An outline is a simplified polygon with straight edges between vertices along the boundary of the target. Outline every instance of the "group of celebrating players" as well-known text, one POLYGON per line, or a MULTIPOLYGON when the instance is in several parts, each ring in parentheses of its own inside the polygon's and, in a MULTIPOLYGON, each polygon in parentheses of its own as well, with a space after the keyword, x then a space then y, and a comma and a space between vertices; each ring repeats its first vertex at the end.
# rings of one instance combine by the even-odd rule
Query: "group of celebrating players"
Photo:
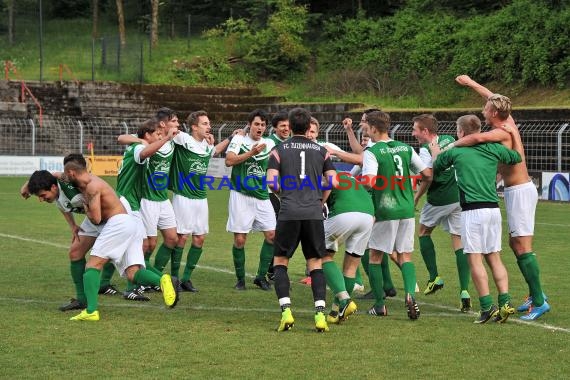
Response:
POLYGON ((443 288, 444 282, 439 275, 431 233, 438 224, 450 234, 458 271, 460 310, 467 313, 472 307, 468 286, 470 277, 478 294, 480 311, 474 323, 505 322, 516 310, 527 313, 520 319, 535 320, 551 309, 540 283, 539 268, 532 246, 537 192, 528 175, 520 134, 511 116, 511 102, 462 74, 455 81, 476 91, 487 100, 482 115, 492 130, 481 134, 481 121, 474 115, 464 115, 457 120, 457 142, 452 136, 438 135, 436 118, 426 113, 415 117, 412 134, 421 145, 419 154, 410 146, 389 138, 390 115, 378 109, 365 110, 360 121, 361 133, 369 142, 360 144, 348 118, 343 121, 352 152, 317 140, 319 123, 303 108, 279 112, 271 119, 262 109, 249 114, 247 128, 235 130, 231 136, 215 145, 206 111, 191 112, 187 120, 190 133, 180 131, 176 113, 164 107, 138 128, 137 135, 119 135, 119 143, 127 145, 115 188, 89 172, 83 155, 71 154, 65 157, 63 174, 36 170, 20 191, 26 199, 32 194, 47 202, 55 202, 71 228, 73 238, 69 252, 70 269, 77 296, 59 310, 82 310, 72 320, 99 321, 98 294, 116 294, 118 290, 109 282, 115 269, 128 280, 123 296, 127 300, 146 301, 148 291, 161 291, 166 305, 174 308, 182 291, 198 292, 190 278, 202 254, 205 238, 209 231, 207 189, 203 185, 211 157, 225 153, 225 165, 232 168, 226 230, 234 235, 232 253, 238 291, 245 290, 245 243, 251 230, 264 233, 254 285, 268 292, 274 286, 282 313, 277 331, 287 331, 294 326, 288 271, 289 260, 301 243, 314 300, 316 331, 329 331, 329 325, 345 321, 358 310, 352 292, 360 282, 360 262, 368 275, 373 303, 367 313, 374 316, 388 316, 385 296, 396 296, 389 269, 389 256, 402 272, 406 313, 413 321, 421 315, 416 299, 416 272, 412 257, 416 229, 415 208, 423 194, 428 195, 419 220, 420 251, 430 276, 424 294, 429 295, 443 288), (506 269, 501 260, 501 216, 495 184, 497 169, 505 184, 505 205, 510 234, 510 244, 529 289, 529 297, 517 308, 512 306, 506 269), (488 264, 498 292, 497 303, 493 301, 483 260, 488 264), (336 172, 332 157, 354 164, 350 173, 336 172), (342 269, 335 262, 334 255, 342 243, 345 248, 342 269), (327 314, 325 301, 327 284, 333 295, 332 307, 327 314), (191 240, 183 270, 180 274, 183 253, 189 236, 191 240), (159 229, 163 238, 152 265, 150 259, 157 245, 159 229), (86 218, 78 227, 72 213, 86 213, 86 218), (270 137, 263 137, 270 121, 275 131, 270 137), (280 178, 292 180, 294 186, 284 186, 280 178), (170 260, 170 274, 163 272, 170 260), (418 188, 412 178, 421 178, 418 188), (322 182, 323 186, 302 186, 322 182))

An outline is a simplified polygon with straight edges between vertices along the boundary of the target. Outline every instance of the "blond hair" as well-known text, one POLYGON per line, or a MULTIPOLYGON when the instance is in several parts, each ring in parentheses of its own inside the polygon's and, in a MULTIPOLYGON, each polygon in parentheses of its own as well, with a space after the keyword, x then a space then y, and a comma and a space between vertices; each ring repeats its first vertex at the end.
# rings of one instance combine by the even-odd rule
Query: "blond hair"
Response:
POLYGON ((510 98, 500 94, 492 94, 488 99, 488 101, 493 107, 497 112, 498 116, 501 120, 506 120, 510 116, 512 108, 512 104, 510 98))

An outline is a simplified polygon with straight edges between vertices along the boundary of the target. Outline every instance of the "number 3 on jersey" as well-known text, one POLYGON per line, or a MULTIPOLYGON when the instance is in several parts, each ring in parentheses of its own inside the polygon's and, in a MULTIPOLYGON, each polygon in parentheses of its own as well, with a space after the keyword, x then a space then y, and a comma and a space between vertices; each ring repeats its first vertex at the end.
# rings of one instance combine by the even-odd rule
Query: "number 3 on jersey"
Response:
POLYGON ((402 158, 398 155, 394 155, 393 158, 394 162, 396 166, 396 170, 395 172, 396 176, 403 176, 403 171, 402 158))

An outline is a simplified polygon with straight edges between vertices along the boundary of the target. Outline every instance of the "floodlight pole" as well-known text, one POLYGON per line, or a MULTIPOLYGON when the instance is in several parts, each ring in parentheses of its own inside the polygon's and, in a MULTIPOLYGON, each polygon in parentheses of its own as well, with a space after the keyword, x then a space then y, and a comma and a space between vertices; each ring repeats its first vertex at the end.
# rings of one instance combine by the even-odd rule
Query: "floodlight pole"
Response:
POLYGON ((39 50, 40 58, 39 56, 40 72, 40 84, 43 80, 43 25, 42 4, 42 0, 39 0, 39 50))

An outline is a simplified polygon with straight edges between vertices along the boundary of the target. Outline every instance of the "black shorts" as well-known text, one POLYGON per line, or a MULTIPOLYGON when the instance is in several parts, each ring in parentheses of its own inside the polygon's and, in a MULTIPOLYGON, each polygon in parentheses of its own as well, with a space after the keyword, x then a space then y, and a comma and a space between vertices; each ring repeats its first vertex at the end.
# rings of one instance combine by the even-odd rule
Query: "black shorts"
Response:
POLYGON ((291 258, 300 242, 305 259, 318 258, 322 258, 326 253, 324 227, 322 220, 288 220, 286 221, 277 221, 274 243, 274 256, 286 257, 291 258))

